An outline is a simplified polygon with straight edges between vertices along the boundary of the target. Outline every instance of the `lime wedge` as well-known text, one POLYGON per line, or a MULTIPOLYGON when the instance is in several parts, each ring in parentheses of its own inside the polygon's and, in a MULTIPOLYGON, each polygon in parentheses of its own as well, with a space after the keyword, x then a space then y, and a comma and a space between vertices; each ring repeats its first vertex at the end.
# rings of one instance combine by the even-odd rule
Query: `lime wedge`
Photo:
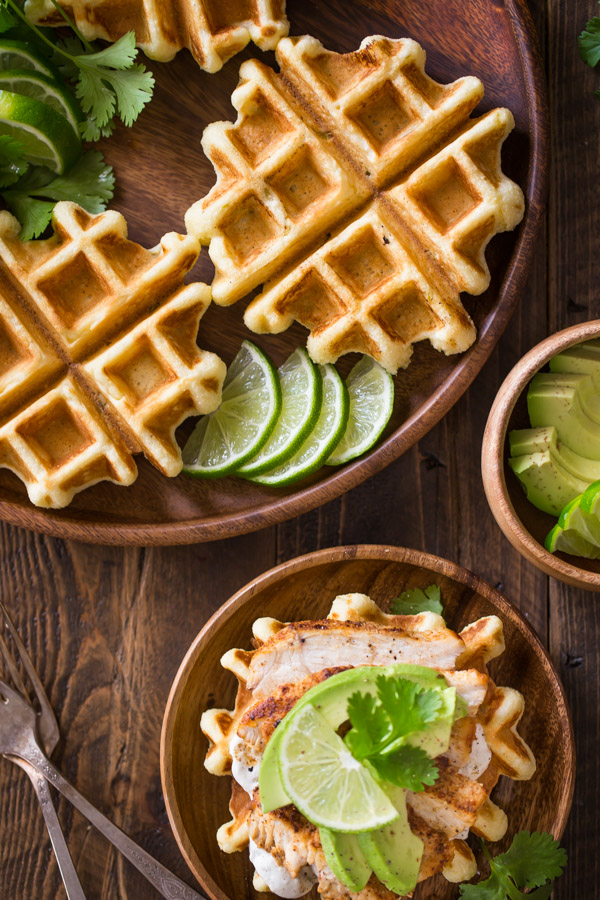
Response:
POLYGON ((576 556, 592 559, 600 559, 600 547, 593 544, 585 538, 575 529, 563 529, 558 523, 548 534, 545 541, 545 546, 548 551, 553 553, 557 551, 576 556))
POLYGON ((258 475, 279 465, 293 455, 316 424, 320 412, 322 397, 321 375, 304 349, 298 347, 278 370, 282 395, 281 411, 275 427, 269 439, 255 456, 237 470, 237 474, 249 477, 258 475))
POLYGON ((350 400, 350 410, 347 428, 339 444, 327 461, 327 465, 341 465, 365 453, 376 443, 388 422, 393 411, 394 395, 394 384, 392 376, 378 363, 365 355, 352 369, 346 381, 350 400))
POLYGON ((281 391, 277 371, 264 353, 250 341, 244 341, 239 351, 228 370, 223 388, 221 405, 216 411, 200 419, 183 450, 184 472, 197 477, 218 477, 235 471, 241 464, 254 455, 268 439, 274 428, 281 408, 281 391))
POLYGON ((0 39, 0 69, 4 70, 13 69, 25 69, 35 71, 43 74, 51 78, 55 78, 59 74, 55 68, 46 60, 41 57, 26 43, 22 41, 6 39, 0 39))
POLYGON ((25 69, 13 69, 5 71, 0 70, 0 90, 5 90, 43 102, 65 117, 73 129, 79 141, 78 122, 82 116, 76 101, 69 91, 53 79, 43 73, 25 69))
POLYGON ((252 480, 268 486, 281 486, 288 485, 308 476, 322 466, 330 454, 339 442, 346 428, 349 414, 349 401, 347 388, 335 368, 331 365, 320 366, 323 390, 323 397, 320 415, 313 429, 294 455, 285 462, 261 475, 254 476, 252 480))
POLYGON ((8 135, 21 143, 24 148, 24 156, 31 164, 44 166, 61 175, 74 164, 81 154, 81 142, 66 118, 44 103, 9 91, 0 90, 0 133, 8 135))
POLYGON ((307 704, 289 719, 282 735, 279 759, 280 773, 286 792, 302 814, 316 826, 343 833, 358 833, 380 828, 398 818, 398 811, 366 767, 354 758, 340 737, 312 704, 307 704))

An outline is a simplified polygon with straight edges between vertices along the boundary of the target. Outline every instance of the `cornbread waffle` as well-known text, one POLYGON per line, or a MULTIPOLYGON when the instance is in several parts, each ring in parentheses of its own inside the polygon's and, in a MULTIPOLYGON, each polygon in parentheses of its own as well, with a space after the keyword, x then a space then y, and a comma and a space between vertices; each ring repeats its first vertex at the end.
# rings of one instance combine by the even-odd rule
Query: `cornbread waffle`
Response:
POLYGON ((210 302, 210 289, 202 284, 183 285, 183 277, 196 261, 200 246, 193 237, 167 233, 156 250, 149 251, 128 240, 125 218, 113 210, 93 217, 74 203, 60 202, 53 211, 54 235, 47 240, 20 242, 18 222, 7 212, 0 213, 0 466, 11 469, 25 482, 31 502, 43 507, 67 506, 75 493, 101 480, 130 485, 138 474, 132 454, 142 452, 163 474, 174 476, 182 469, 181 455, 174 437, 175 428, 189 415, 210 412, 218 406, 226 366, 216 355, 199 350, 195 340, 200 319, 210 302))
MULTIPOLYGON (((507 828, 507 815, 488 798, 501 773, 515 779, 529 779, 535 770, 533 754, 516 730, 523 713, 523 697, 514 690, 496 686, 487 674, 486 664, 505 650, 502 623, 496 616, 481 618, 457 634, 449 630, 441 616, 428 612, 412 616, 387 615, 364 594, 349 594, 336 597, 325 621, 286 624, 270 618, 257 619, 253 626, 254 651, 232 649, 222 657, 221 664, 238 678, 238 690, 234 710, 210 709, 203 714, 200 727, 210 742, 204 765, 215 776, 232 774, 232 738, 246 741, 246 764, 258 764, 266 742, 282 716, 310 686, 346 667, 347 660, 335 657, 338 668, 316 672, 320 664, 315 659, 316 648, 305 644, 313 632, 324 635, 329 630, 349 629, 342 642, 338 633, 339 650, 353 641, 352 632, 367 628, 367 645, 372 651, 373 635, 397 636, 438 660, 435 666, 466 700, 469 714, 453 726, 449 751, 440 760, 440 781, 421 793, 407 795, 411 826, 425 842, 420 881, 440 871, 452 882, 466 881, 476 873, 476 861, 462 834, 466 828, 490 840, 500 840, 507 828), (285 668, 273 689, 273 672, 279 666, 276 651, 296 636, 308 659, 313 661, 313 675, 307 676, 301 666, 296 679, 285 684, 285 668), (476 727, 482 728, 492 757, 486 769, 472 778, 461 772, 470 755, 476 727)), ((316 829, 289 807, 264 815, 256 792, 250 798, 234 779, 230 809, 232 817, 216 834, 221 849, 229 853, 247 848, 250 839, 269 852, 294 876, 303 865, 315 865, 319 873, 319 889, 324 898, 353 897, 338 883, 332 885, 316 829)), ((369 664, 353 647, 355 665, 369 664)), ((392 660, 403 661, 402 651, 396 643, 392 660)), ((267 890, 258 874, 253 881, 256 890, 267 890)), ((420 660, 411 649, 410 662, 420 660)), ((382 895, 365 893, 364 899, 382 895)), ((391 661, 389 648, 386 663, 391 661)))
MULTIPOLYGON (((148 57, 161 61, 171 60, 179 50, 187 47, 201 67, 209 72, 217 72, 226 61, 252 41, 263 50, 273 49, 281 37, 287 34, 289 25, 285 16, 285 0, 244 0, 240 3, 231 4, 218 0, 131 0, 127 3, 110 0, 65 0, 61 5, 87 40, 102 39, 115 41, 131 29, 135 32, 137 44, 148 57)), ((64 21, 54 5, 48 0, 26 0, 25 11, 29 19, 39 25, 61 26, 64 21)))
POLYGON ((484 93, 480 80, 469 76, 443 86, 425 74, 425 52, 414 40, 367 37, 355 53, 337 54, 326 50, 314 37, 281 39, 276 51, 280 75, 255 60, 244 62, 232 102, 239 115, 234 123, 214 123, 205 130, 202 144, 216 171, 218 181, 206 197, 194 204, 186 214, 186 229, 207 245, 216 270, 212 294, 217 303, 228 306, 265 281, 264 292, 249 305, 244 321, 255 332, 282 332, 296 319, 310 330, 308 348, 315 362, 333 362, 342 354, 356 350, 371 355, 392 372, 409 364, 413 342, 428 338, 437 349, 449 354, 465 350, 475 340, 475 329, 460 300, 461 291, 481 294, 491 281, 484 250, 495 233, 514 228, 523 216, 522 190, 501 172, 501 145, 515 124, 511 112, 501 108, 475 119, 469 117, 484 93))

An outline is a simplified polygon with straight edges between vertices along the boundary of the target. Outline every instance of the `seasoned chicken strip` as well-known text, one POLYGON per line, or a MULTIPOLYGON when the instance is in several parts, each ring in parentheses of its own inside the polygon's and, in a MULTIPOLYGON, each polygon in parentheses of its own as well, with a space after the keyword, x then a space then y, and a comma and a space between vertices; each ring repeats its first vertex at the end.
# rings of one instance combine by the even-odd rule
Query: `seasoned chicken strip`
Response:
POLYGON ((298 682, 309 675, 332 666, 355 667, 366 665, 386 666, 401 662, 441 669, 454 668, 457 659, 464 650, 464 644, 455 633, 445 628, 415 635, 398 626, 381 627, 370 622, 324 620, 293 623, 286 626, 268 640, 252 654, 246 686, 256 700, 265 699, 283 684, 298 682))

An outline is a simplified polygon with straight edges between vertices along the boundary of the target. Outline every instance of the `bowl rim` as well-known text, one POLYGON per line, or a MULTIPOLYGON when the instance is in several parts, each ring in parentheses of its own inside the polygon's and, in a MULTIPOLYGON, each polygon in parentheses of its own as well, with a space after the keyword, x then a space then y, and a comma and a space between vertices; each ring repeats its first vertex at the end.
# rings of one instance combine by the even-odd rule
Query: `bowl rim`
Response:
POLYGON ((552 554, 530 534, 517 514, 510 498, 506 482, 504 451, 509 421, 515 406, 531 378, 557 353, 586 340, 600 337, 600 319, 594 319, 553 333, 528 351, 509 372, 498 391, 488 417, 482 442, 481 463, 483 485, 488 502, 495 519, 505 536, 518 552, 543 572, 573 586, 600 593, 600 572, 592 572, 552 554))
POLYGON ((173 753, 170 739, 178 712, 179 700, 185 688, 192 668, 204 647, 237 610, 251 600, 262 589, 300 571, 326 563, 368 559, 405 563, 440 574, 463 584, 486 599, 521 632, 533 649, 553 686, 560 703, 560 719, 564 723, 566 749, 571 763, 565 776, 567 781, 567 795, 554 837, 559 841, 564 832, 572 805, 575 785, 576 755, 573 723, 565 691, 555 666, 537 634, 517 607, 489 583, 464 567, 436 555, 412 549, 390 545, 370 544, 353 544, 317 550, 283 562, 252 579, 232 595, 209 619, 192 642, 179 667, 170 690, 164 713, 160 742, 160 770, 163 794, 169 822, 178 846, 188 866, 202 887, 212 898, 227 898, 226 894, 215 883, 202 862, 189 838, 178 808, 172 771, 173 753))
POLYGON ((369 453, 314 484, 295 486, 289 494, 270 489, 261 503, 239 513, 217 512, 164 523, 103 521, 100 517, 80 518, 75 507, 58 510, 37 508, 25 497, 18 500, 0 497, 0 520, 56 537, 106 545, 129 546, 182 545, 229 538, 278 524, 337 498, 379 472, 405 453, 446 415, 478 375, 506 328, 524 288, 534 256, 535 245, 543 223, 548 185, 549 119, 546 79, 541 60, 536 30, 526 0, 502 0, 508 14, 527 87, 529 127, 526 133, 529 143, 529 162, 526 180, 522 187, 526 197, 525 216, 515 232, 515 243, 498 285, 498 295, 493 312, 481 326, 475 343, 457 359, 456 365, 437 390, 430 394, 420 407, 369 453))

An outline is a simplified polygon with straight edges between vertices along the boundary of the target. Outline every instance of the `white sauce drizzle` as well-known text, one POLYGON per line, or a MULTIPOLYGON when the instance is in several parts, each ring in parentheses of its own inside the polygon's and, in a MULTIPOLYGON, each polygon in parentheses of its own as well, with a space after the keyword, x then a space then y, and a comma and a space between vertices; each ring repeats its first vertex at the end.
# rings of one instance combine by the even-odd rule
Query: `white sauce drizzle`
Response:
POLYGON ((256 871, 268 886, 271 892, 282 898, 299 898, 310 892, 317 880, 312 867, 306 866, 301 869, 297 877, 293 878, 284 866, 280 865, 270 853, 258 847, 251 838, 249 844, 249 857, 256 871))
POLYGON ((231 738, 229 750, 232 760, 232 775, 235 780, 248 794, 252 798, 255 789, 259 783, 259 776, 260 764, 249 767, 239 759, 239 752, 240 748, 245 747, 244 741, 235 734, 231 738))

